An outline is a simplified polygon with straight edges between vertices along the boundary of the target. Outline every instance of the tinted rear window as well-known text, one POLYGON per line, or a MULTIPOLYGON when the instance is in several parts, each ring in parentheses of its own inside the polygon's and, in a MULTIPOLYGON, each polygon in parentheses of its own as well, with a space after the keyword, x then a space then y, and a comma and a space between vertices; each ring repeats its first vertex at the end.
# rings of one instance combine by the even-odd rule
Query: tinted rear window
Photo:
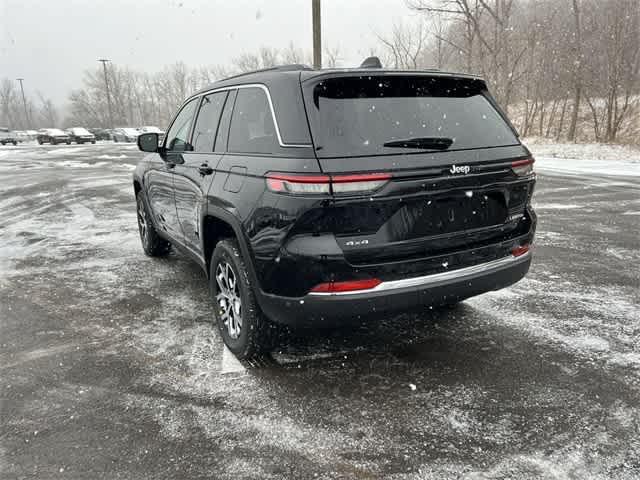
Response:
POLYGON ((392 154, 430 151, 426 148, 384 147, 384 143, 413 138, 448 138, 453 141, 447 150, 455 150, 513 145, 519 144, 517 137, 509 126, 484 95, 484 83, 476 80, 468 79, 417 76, 360 76, 356 77, 338 77, 322 80, 309 90, 306 99, 312 134, 318 157, 332 157, 392 154))

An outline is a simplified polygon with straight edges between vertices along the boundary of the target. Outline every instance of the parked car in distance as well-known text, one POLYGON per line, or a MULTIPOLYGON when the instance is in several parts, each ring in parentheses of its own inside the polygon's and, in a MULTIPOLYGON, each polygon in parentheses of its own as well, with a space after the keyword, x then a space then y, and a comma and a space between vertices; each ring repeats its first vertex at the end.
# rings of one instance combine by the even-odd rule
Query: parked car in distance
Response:
POLYGON ((129 142, 131 143, 136 142, 138 137, 141 133, 135 128, 115 128, 112 133, 112 138, 114 142, 129 142))
POLYGON ((0 144, 3 145, 9 144, 18 145, 18 138, 15 132, 5 127, 0 127, 0 144))
POLYGON ((159 128, 155 126, 143 126, 138 129, 140 133, 156 133, 161 136, 165 134, 166 133, 159 128))
POLYGON ((59 129, 53 128, 45 128, 38 131, 37 140, 38 144, 49 143, 53 145, 64 143, 68 145, 72 142, 68 134, 63 131, 59 129))
POLYGON ((535 181, 533 158, 489 92, 485 81, 476 76, 432 71, 404 71, 373 68, 318 70, 294 65, 245 74, 217 82, 186 99, 170 125, 160 146, 157 133, 144 133, 137 139, 140 150, 150 153, 141 160, 133 175, 139 230, 144 252, 152 257, 166 254, 173 244, 193 258, 207 273, 217 326, 227 347, 239 358, 255 357, 269 347, 273 323, 316 327, 337 326, 354 319, 369 320, 381 315, 449 304, 512 284, 525 277, 531 262, 536 216, 531 204, 535 181))
POLYGON ((37 139, 38 131, 34 130, 26 130, 26 134, 28 138, 29 141, 32 141, 37 139))
POLYGON ((89 143, 96 144, 96 138, 94 134, 90 132, 86 129, 81 127, 71 127, 67 131, 71 142, 79 143, 77 144, 89 143))
POLYGON ((97 128, 90 128, 89 131, 95 136, 96 140, 100 141, 103 140, 111 140, 111 131, 107 129, 97 128))

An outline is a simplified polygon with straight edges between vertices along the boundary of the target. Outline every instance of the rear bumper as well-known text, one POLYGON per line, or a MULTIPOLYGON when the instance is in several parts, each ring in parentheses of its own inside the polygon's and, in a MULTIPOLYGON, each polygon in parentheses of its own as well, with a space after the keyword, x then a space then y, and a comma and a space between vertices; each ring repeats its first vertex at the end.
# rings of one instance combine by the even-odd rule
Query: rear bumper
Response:
POLYGON ((510 256, 465 268, 429 275, 385 282, 370 290, 327 294, 310 294, 297 298, 263 294, 260 303, 263 311, 268 318, 275 322, 292 326, 307 327, 337 326, 347 321, 374 317, 389 313, 406 311, 425 306, 436 306, 455 302, 490 291, 503 288, 515 283, 524 277, 530 266, 532 256, 530 252, 519 257, 510 256))

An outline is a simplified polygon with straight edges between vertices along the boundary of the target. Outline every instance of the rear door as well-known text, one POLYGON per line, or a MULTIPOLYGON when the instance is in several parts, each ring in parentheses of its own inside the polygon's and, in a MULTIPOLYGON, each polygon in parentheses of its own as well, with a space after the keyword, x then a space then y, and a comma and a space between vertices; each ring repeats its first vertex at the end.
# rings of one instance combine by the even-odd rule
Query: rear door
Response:
POLYGON ((324 173, 348 180, 349 175, 372 175, 388 174, 388 181, 371 191, 348 192, 333 183, 334 201, 331 208, 323 210, 319 223, 334 233, 347 258, 359 264, 449 252, 473 246, 473 239, 503 235, 506 229, 517 227, 517 223, 510 223, 512 211, 523 215, 528 192, 527 179, 517 178, 511 167, 511 161, 528 157, 515 131, 494 103, 481 80, 462 76, 376 74, 319 76, 302 83, 316 155, 324 173))
POLYGON ((185 246, 199 257, 203 258, 200 224, 202 216, 202 211, 205 206, 204 197, 213 179, 218 164, 222 156, 221 148, 215 149, 215 143, 220 119, 228 94, 227 90, 203 96, 194 125, 189 148, 182 155, 183 163, 177 164, 174 169, 174 182, 175 202, 178 218, 184 238, 185 246))

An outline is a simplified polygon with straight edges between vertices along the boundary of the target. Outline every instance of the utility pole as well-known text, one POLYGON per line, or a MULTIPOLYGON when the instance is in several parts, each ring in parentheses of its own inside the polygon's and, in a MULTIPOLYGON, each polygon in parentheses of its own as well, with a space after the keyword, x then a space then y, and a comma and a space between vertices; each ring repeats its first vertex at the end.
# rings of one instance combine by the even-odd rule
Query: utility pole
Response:
POLYGON ((109 87, 107 71, 107 67, 106 64, 111 60, 105 59, 99 59, 97 60, 103 64, 104 77, 108 107, 109 121, 110 124, 109 127, 114 129, 113 121, 111 101, 109 87))
POLYGON ((24 78, 19 78, 15 79, 20 83, 22 97, 24 109, 25 117, 26 129, 30 129, 31 128, 31 124, 28 112, 25 94, 24 91, 23 84, 24 78))
POLYGON ((322 54, 321 31, 321 0, 312 0, 312 12, 313 34, 313 61, 315 69, 320 69, 322 66, 322 54))

